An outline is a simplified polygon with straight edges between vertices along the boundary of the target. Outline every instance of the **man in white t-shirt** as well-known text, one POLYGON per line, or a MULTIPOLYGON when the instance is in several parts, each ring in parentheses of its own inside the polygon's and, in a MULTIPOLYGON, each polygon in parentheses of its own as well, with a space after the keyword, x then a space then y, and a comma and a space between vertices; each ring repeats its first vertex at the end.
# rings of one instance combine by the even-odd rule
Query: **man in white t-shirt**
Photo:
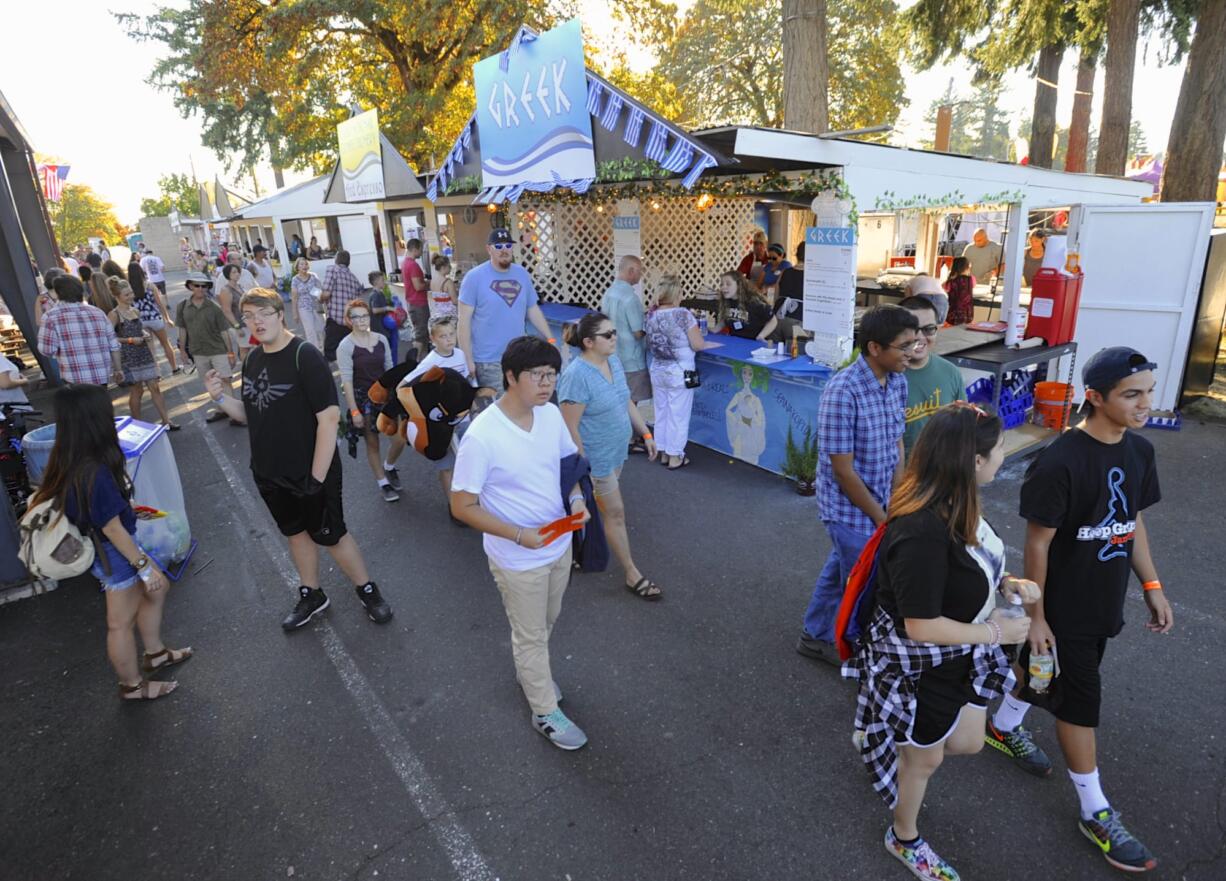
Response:
POLYGON ((253 260, 247 264, 246 269, 253 277, 258 287, 269 289, 273 289, 275 280, 273 269, 267 257, 267 247, 257 243, 253 249, 253 260))
POLYGON ((166 282, 164 272, 164 264, 161 258, 157 257, 152 250, 147 250, 139 261, 148 281, 155 285, 165 298, 166 292, 166 282))
MULTIPOLYGON (((241 271, 238 282, 240 288, 244 294, 258 286, 254 277, 243 265, 242 255, 235 249, 227 252, 226 264, 239 266, 241 271)), ((227 282, 220 267, 213 274, 216 289, 218 289, 227 282)))
MULTIPOLYGON (((546 526, 567 516, 560 489, 561 459, 578 451, 557 407, 549 402, 562 363, 559 351, 543 339, 523 335, 507 344, 501 360, 505 395, 475 418, 460 445, 452 484, 451 509, 455 518, 484 533, 484 548, 511 626, 513 654, 519 683, 530 706, 534 728, 561 749, 574 750, 586 745, 587 737, 558 707, 562 694, 552 679, 548 642, 569 580, 572 560, 570 532, 550 539, 546 526)), ((567 495, 572 512, 590 518, 577 484, 567 495)))

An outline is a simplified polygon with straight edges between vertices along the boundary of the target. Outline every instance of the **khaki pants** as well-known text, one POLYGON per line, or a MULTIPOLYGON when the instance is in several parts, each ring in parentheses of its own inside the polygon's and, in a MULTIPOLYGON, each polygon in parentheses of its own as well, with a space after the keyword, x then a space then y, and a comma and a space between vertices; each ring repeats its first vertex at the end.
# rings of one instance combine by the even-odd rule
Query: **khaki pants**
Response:
POLYGON ((511 627, 513 655, 518 680, 534 715, 547 715, 557 709, 550 664, 548 643, 553 626, 560 612, 562 598, 568 585, 571 571, 572 552, 569 545, 566 552, 551 565, 520 571, 503 570, 490 560, 489 567, 501 594, 505 610, 511 627))

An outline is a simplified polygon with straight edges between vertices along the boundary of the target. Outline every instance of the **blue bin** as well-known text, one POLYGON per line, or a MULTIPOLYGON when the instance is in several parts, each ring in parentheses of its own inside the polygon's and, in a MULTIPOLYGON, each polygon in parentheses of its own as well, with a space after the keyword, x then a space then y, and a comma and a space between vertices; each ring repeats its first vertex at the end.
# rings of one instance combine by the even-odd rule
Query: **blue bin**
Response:
POLYGON ((49 459, 56 435, 56 425, 52 423, 30 431, 22 438, 22 451, 25 458, 27 471, 30 482, 36 484, 41 483, 41 478, 49 459))

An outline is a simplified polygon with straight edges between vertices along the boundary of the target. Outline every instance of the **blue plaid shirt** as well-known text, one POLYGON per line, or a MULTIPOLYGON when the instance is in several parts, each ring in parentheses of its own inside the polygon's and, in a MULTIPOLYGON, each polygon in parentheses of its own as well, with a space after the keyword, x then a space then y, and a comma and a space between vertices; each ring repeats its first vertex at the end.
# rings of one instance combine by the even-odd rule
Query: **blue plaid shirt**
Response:
POLYGON ((823 390, 819 405, 817 431, 819 447, 818 494, 820 516, 823 521, 839 523, 867 534, 876 529, 872 519, 848 499, 837 482, 830 459, 831 454, 853 454, 853 468, 876 500, 885 508, 890 497, 894 472, 899 460, 898 444, 904 433, 907 395, 907 381, 902 373, 891 373, 884 388, 864 358, 860 357, 854 363, 831 378, 823 390))

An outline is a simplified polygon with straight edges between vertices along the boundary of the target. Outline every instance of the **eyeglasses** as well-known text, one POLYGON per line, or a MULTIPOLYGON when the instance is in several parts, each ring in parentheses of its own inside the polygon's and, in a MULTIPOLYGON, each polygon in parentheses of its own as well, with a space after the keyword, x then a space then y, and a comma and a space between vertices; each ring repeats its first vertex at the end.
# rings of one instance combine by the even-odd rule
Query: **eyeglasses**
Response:
POLYGON ((510 242, 506 242, 504 243, 495 243, 490 246, 496 250, 511 250, 514 246, 514 244, 510 242))
POLYGON ((935 337, 939 329, 939 326, 935 324, 931 324, 927 325, 923 325, 917 329, 925 336, 930 338, 935 337))
POLYGON ((527 375, 538 385, 547 385, 555 383, 558 378, 558 372, 554 370, 543 369, 526 371, 527 375))
POLYGON ((276 310, 261 310, 257 312, 244 312, 242 315, 242 321, 248 324, 253 322, 257 319, 263 319, 265 320, 273 318, 276 314, 276 310))
POLYGON ((603 339, 609 340, 613 339, 617 337, 618 333, 616 329, 612 329, 606 332, 598 333, 594 334, 595 337, 605 338, 603 339))
POLYGON ((921 341, 917 338, 907 343, 901 345, 889 344, 885 347, 896 349, 905 353, 913 352, 914 350, 921 341))

